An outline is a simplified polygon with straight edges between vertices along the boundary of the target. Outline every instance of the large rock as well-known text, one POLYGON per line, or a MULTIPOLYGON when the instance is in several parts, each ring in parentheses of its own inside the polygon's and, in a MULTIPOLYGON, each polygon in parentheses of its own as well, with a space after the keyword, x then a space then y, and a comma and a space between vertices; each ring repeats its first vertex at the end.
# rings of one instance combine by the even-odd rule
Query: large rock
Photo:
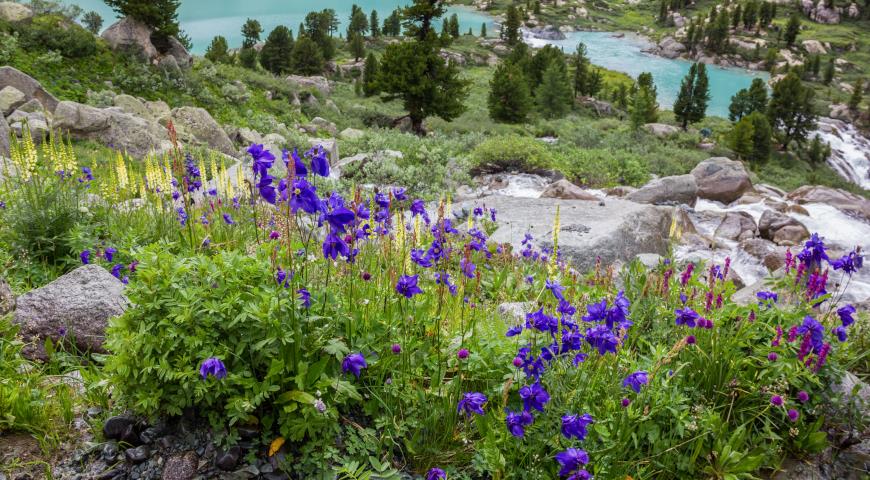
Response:
POLYGON ((798 245, 810 235, 808 229, 801 223, 793 218, 771 210, 766 210, 759 219, 758 228, 761 237, 771 241, 778 245, 789 246, 794 246, 798 245))
MULTIPOLYGON (((10 153, 10 128, 6 119, 0 114, 0 156, 9 158, 10 153)), ((4 175, 0 174, 0 179, 1 181, 4 175)), ((0 168, 0 172, 2 172, 3 168, 0 168)), ((0 163, 4 160, 0 159, 0 163)))
POLYGON ((145 105, 149 112, 150 116, 162 126, 167 127, 172 115, 171 110, 168 104, 161 100, 156 101, 146 101, 145 105))
POLYGON ((598 197, 584 190, 578 186, 565 179, 561 179, 551 184, 542 192, 541 197, 544 198, 551 198, 567 200, 575 200, 598 201, 598 197))
POLYGON ((870 221, 870 200, 843 190, 820 186, 802 186, 787 195, 788 199, 800 204, 815 203, 820 203, 832 206, 847 214, 861 218, 866 221, 870 221))
POLYGON ((726 203, 730 203, 738 199, 745 193, 752 190, 752 184, 748 173, 741 162, 722 157, 714 157, 701 162, 690 172, 695 177, 698 187, 698 197, 726 203))
POLYGON ((688 174, 686 175, 664 177, 655 179, 638 190, 627 195, 625 198, 630 201, 642 203, 661 205, 671 205, 686 204, 691 206, 695 205, 698 194, 698 188, 694 176, 688 174))
POLYGON ((73 138, 92 140, 117 149, 123 150, 136 157, 142 157, 154 151, 159 152, 170 148, 167 130, 157 123, 126 113, 119 108, 101 109, 73 102, 65 101, 59 104, 54 115, 54 129, 70 134, 73 138))
POLYGON ((0 67, 0 88, 4 88, 8 86, 12 86, 24 94, 28 100, 35 98, 50 112, 53 112, 58 103, 57 99, 43 88, 40 83, 28 75, 10 66, 0 67))
POLYGON ((124 94, 115 96, 114 101, 114 105, 120 108, 127 113, 151 120, 155 120, 149 109, 145 105, 142 101, 130 95, 124 94))
POLYGON ((343 140, 356 140, 361 138, 365 136, 365 132, 364 131, 352 128, 347 128, 339 133, 339 138, 343 140))
POLYGON ((0 2, 0 19, 10 22, 16 22, 28 19, 33 17, 33 11, 29 8, 16 2, 0 2))
POLYGON ((775 271, 781 268, 785 265, 785 257, 786 247, 779 247, 771 241, 760 238, 750 238, 740 242, 740 249, 762 262, 767 269, 771 272, 775 271))
POLYGON ((749 214, 745 212, 727 212, 724 218, 715 231, 714 236, 718 238, 722 238, 730 240, 743 240, 750 239, 756 236, 756 224, 754 218, 749 214))
POLYGON ((10 287, 3 278, 0 278, 0 317, 14 310, 15 306, 15 297, 10 287))
POLYGON ((658 54, 666 58, 674 59, 678 57, 687 50, 685 45, 679 42, 671 36, 667 36, 658 44, 658 54))
POLYGON ((228 155, 235 155, 235 150, 231 141, 226 133, 205 109, 195 107, 180 107, 172 111, 173 122, 184 140, 188 142, 204 145, 228 155))
POLYGON ((6 117, 28 100, 25 94, 16 88, 10 85, 2 88, 0 91, 0 113, 6 117))
POLYGON ((168 58, 170 56, 174 58, 178 66, 182 68, 190 67, 193 63, 193 57, 183 45, 174 37, 169 37, 169 48, 165 53, 168 58))
POLYGON ((661 138, 670 136, 678 133, 681 130, 677 127, 670 125, 658 123, 650 123, 643 126, 650 133, 661 138))
POLYGON ((828 54, 822 43, 817 40, 802 40, 802 45, 807 52, 811 54, 819 54, 823 55, 828 54))
MULTIPOLYGON (((568 260, 580 271, 587 271, 594 267, 597 256, 606 264, 631 262, 639 253, 655 253, 667 256, 669 245, 669 232, 672 220, 671 209, 636 203, 618 199, 609 199, 604 206, 597 202, 571 200, 518 198, 498 196, 490 196, 485 199, 486 205, 500 212, 511 212, 498 217, 498 228, 491 237, 492 242, 511 243, 516 251, 520 251, 525 232, 531 233, 540 246, 552 248, 552 232, 556 207, 560 207, 559 249, 564 258, 568 260)), ((459 206, 470 210, 475 206, 473 202, 459 206)))
POLYGON ((325 95, 332 93, 332 88, 328 79, 322 76, 308 76, 290 75, 286 79, 291 84, 304 89, 314 89, 325 95))
POLYGON ((151 41, 151 29, 143 23, 129 17, 125 17, 109 27, 102 34, 102 36, 113 50, 129 53, 135 53, 148 60, 155 58, 158 54, 157 49, 151 41))
POLYGON ((82 351, 92 351, 101 352, 108 320, 123 313, 129 304, 123 293, 124 285, 104 268, 93 264, 79 267, 41 288, 33 290, 19 297, 13 321, 20 326, 20 333, 27 343, 22 353, 28 358, 45 359, 44 342, 49 337, 56 343, 64 334, 66 340, 75 342, 76 347, 82 351))

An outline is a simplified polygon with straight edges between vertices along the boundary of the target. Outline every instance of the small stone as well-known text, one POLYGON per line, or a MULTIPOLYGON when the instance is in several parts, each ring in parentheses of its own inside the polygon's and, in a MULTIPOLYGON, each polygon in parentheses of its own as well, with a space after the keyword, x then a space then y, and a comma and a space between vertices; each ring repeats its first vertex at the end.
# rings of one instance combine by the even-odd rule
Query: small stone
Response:
POLYGON ((92 407, 88 408, 86 413, 87 413, 88 418, 94 418, 98 416, 103 412, 102 408, 98 407, 92 407))
POLYGON ((135 425, 132 424, 127 427, 119 440, 130 445, 137 445, 141 444, 139 435, 136 432, 135 425))
POLYGON ((241 454, 241 448, 237 446, 233 446, 226 451, 218 454, 215 459, 215 466, 225 471, 229 471, 235 468, 241 454))
POLYGON ((259 467, 260 472, 265 474, 267 473, 271 473, 274 471, 274 467, 270 464, 266 463, 259 467))
POLYGON ((163 470, 162 480, 189 480, 196 476, 198 465, 198 457, 194 452, 188 451, 188 452, 170 457, 163 470))
POLYGON ((117 459, 119 451, 118 450, 118 445, 113 441, 109 441, 103 448, 101 455, 101 457, 105 462, 110 464, 115 462, 117 459))
POLYGON ((241 438, 250 440, 258 436, 259 432, 258 428, 248 427, 238 427, 237 431, 241 438))
POLYGON ((144 444, 151 444, 159 437, 161 433, 161 429, 156 427, 149 427, 142 431, 139 436, 140 441, 144 444))
POLYGON ((282 473, 272 472, 274 473, 267 473, 263 476, 264 480, 289 480, 289 478, 286 474, 282 473))
POLYGON ((146 444, 138 447, 132 448, 125 451, 125 457, 127 461, 134 464, 138 464, 143 462, 149 458, 151 454, 150 448, 146 444))

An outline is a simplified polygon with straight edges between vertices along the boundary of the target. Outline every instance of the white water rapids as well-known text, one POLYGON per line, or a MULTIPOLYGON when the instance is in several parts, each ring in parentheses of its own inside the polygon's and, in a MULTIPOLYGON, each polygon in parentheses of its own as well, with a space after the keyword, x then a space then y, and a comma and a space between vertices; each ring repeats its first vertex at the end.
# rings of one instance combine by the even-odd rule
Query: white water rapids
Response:
POLYGON ((830 145, 832 154, 828 161, 829 165, 842 177, 866 189, 870 189, 870 139, 864 136, 852 125, 841 121, 828 118, 821 118, 818 123, 818 130, 812 134, 830 145))

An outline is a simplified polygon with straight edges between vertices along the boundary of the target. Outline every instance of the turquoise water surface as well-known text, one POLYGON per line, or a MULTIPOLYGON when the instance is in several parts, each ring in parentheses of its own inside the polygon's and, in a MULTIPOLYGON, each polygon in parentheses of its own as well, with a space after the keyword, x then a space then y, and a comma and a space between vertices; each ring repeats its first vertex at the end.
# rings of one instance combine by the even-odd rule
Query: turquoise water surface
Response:
MULTIPOLYGON (((353 3, 357 3, 367 12, 377 10, 381 20, 396 8, 408 4, 406 0, 250 0, 183 0, 179 12, 181 26, 193 40, 195 53, 202 54, 214 36, 224 35, 232 48, 241 44, 240 28, 247 18, 255 18, 261 22, 265 30, 264 37, 278 24, 288 25, 295 32, 308 12, 328 8, 334 9, 342 22, 347 22, 353 3)), ((558 46, 567 52, 574 52, 579 41, 586 44, 589 56, 594 64, 635 76, 644 71, 652 73, 657 86, 659 102, 662 108, 671 108, 679 90, 681 80, 689 70, 690 62, 682 60, 672 60, 644 53, 649 44, 644 38, 628 34, 619 38, 608 32, 573 32, 565 40, 557 41, 529 40, 530 44, 537 46, 550 43, 558 46)), ((768 79, 767 73, 708 66, 712 99, 707 114, 727 117, 730 99, 738 90, 748 87, 755 77, 768 79)), ((458 13, 462 33, 471 28, 478 34, 482 24, 487 23, 491 35, 495 30, 491 18, 479 12, 464 8, 451 8, 450 13, 458 13)), ((100 0, 68 0, 64 3, 76 3, 87 11, 96 9, 106 20, 106 27, 116 15, 100 0)))

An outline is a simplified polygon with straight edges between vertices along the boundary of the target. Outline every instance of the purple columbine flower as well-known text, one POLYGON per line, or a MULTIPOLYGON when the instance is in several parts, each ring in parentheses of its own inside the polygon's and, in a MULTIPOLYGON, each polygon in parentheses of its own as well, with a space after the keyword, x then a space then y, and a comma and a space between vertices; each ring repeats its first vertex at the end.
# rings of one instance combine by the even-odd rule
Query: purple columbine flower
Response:
POLYGON ((508 430, 511 435, 517 438, 524 438, 525 427, 530 425, 534 422, 534 418, 530 412, 523 410, 522 412, 518 413, 506 410, 506 417, 505 422, 508 430))
POLYGON ((426 480, 446 480, 446 475, 445 471, 437 467, 433 467, 427 472, 426 476, 426 480))
POLYGON ((684 325, 690 328, 695 328, 699 319, 701 319, 700 315, 689 307, 684 307, 683 309, 679 309, 675 310, 676 318, 676 325, 684 325))
POLYGON ((117 249, 110 247, 104 251, 104 257, 107 262, 112 262, 115 254, 117 253, 117 249))
POLYGON ((607 308, 607 303, 606 299, 599 302, 590 304, 586 306, 588 314, 582 317, 583 320, 589 322, 596 322, 604 320, 606 318, 607 308))
POLYGON ((853 324, 855 320, 853 316, 852 316, 856 311, 855 307, 851 305, 846 305, 838 309, 837 312, 842 324, 842 326, 847 327, 853 324))
POLYGON ((311 304, 311 294, 306 288, 302 288, 297 291, 298 296, 301 301, 304 308, 310 308, 311 304))
POLYGON ((781 406, 784 404, 784 400, 782 396, 778 395, 775 395, 771 397, 770 402, 772 405, 777 406, 781 406))
POLYGON ((561 466, 559 473, 560 476, 565 477, 578 474, 582 470, 582 466, 587 464, 589 461, 589 457, 586 451, 574 448, 569 448, 566 450, 556 454, 555 459, 561 466))
POLYGON ((88 265, 90 262, 90 258, 91 254, 90 250, 86 249, 82 251, 80 255, 80 259, 83 265, 88 265))
POLYGON ((608 351, 615 354, 620 339, 605 325, 598 325, 592 328, 586 330, 586 341, 593 347, 597 349, 600 355, 605 355, 608 351))
POLYGON ((558 282, 554 280, 552 281, 548 279, 545 282, 545 288, 551 292, 556 299, 561 301, 565 301, 563 293, 565 287, 561 286, 558 282))
POLYGON ((769 302, 776 303, 778 300, 778 295, 776 292, 764 291, 756 293, 756 297, 760 300, 758 304, 762 304, 764 302, 769 302))
POLYGON ((330 173, 330 167, 327 155, 322 146, 318 145, 310 150, 308 154, 311 158, 311 169, 313 173, 322 177, 328 177, 330 173))
POLYGON ((252 167, 255 176, 266 176, 268 171, 272 166, 275 159, 274 155, 261 144, 252 144, 247 151, 251 156, 253 160, 252 167))
POLYGON ((549 402, 550 398, 549 394, 539 382, 536 382, 531 385, 527 385, 519 389, 519 394, 523 402, 524 410, 529 411, 533 409, 543 412, 544 410, 544 405, 549 402))
POLYGON ((423 290, 418 285, 419 275, 403 275, 399 280, 395 288, 396 292, 404 296, 409 299, 418 294, 422 294, 423 290))
POLYGON ((837 337, 840 342, 846 342, 848 338, 848 336, 846 328, 842 326, 838 326, 832 330, 832 333, 837 337))
POLYGON ((330 258, 334 261, 339 256, 347 257, 350 253, 350 249, 348 245, 340 236, 335 234, 335 232, 330 232, 325 239, 322 246, 322 250, 324 258, 330 258))
POLYGON ((200 369, 200 375, 204 380, 208 378, 208 376, 212 376, 219 380, 225 378, 227 374, 227 371, 225 366, 221 360, 215 357, 211 357, 202 362, 200 369))
POLYGON ((229 225, 234 225, 235 223, 230 214, 228 213, 224 213, 223 216, 223 218, 226 224, 229 225))
POLYGON ((464 258, 463 257, 460 261, 461 272, 468 278, 473 280, 474 274, 476 267, 471 261, 464 258))
POLYGON ((587 426, 595 422, 593 418, 590 414, 587 413, 582 415, 566 415, 561 418, 562 425, 561 430, 562 434, 568 439, 575 438, 581 441, 585 440, 587 433, 587 426))
POLYGON ((484 394, 477 392, 464 393, 462 398, 458 403, 457 410, 460 414, 464 412, 467 417, 471 417, 472 413, 480 415, 484 415, 483 406, 487 401, 487 398, 484 394))
POLYGON ((857 251, 853 251, 839 259, 833 261, 831 264, 834 270, 842 270, 850 276, 863 266, 863 258, 857 251))
POLYGON ((111 274, 120 280, 121 278, 120 274, 123 268, 124 270, 125 266, 126 265, 120 264, 115 264, 111 270, 111 274))
POLYGON ((294 148, 293 152, 289 152, 286 148, 282 152, 282 159, 289 170, 289 160, 292 158, 294 161, 294 172, 296 177, 303 177, 307 176, 308 171, 305 165, 299 155, 298 150, 294 148))
POLYGON ((342 362, 342 369, 344 373, 351 373, 358 378, 360 377, 361 370, 368 367, 367 363, 364 357, 361 353, 351 353, 344 358, 342 362))
POLYGON ((640 393, 642 385, 647 385, 649 381, 648 377, 648 373, 645 371, 636 371, 624 379, 622 383, 623 388, 630 388, 636 392, 634 393, 640 393))

